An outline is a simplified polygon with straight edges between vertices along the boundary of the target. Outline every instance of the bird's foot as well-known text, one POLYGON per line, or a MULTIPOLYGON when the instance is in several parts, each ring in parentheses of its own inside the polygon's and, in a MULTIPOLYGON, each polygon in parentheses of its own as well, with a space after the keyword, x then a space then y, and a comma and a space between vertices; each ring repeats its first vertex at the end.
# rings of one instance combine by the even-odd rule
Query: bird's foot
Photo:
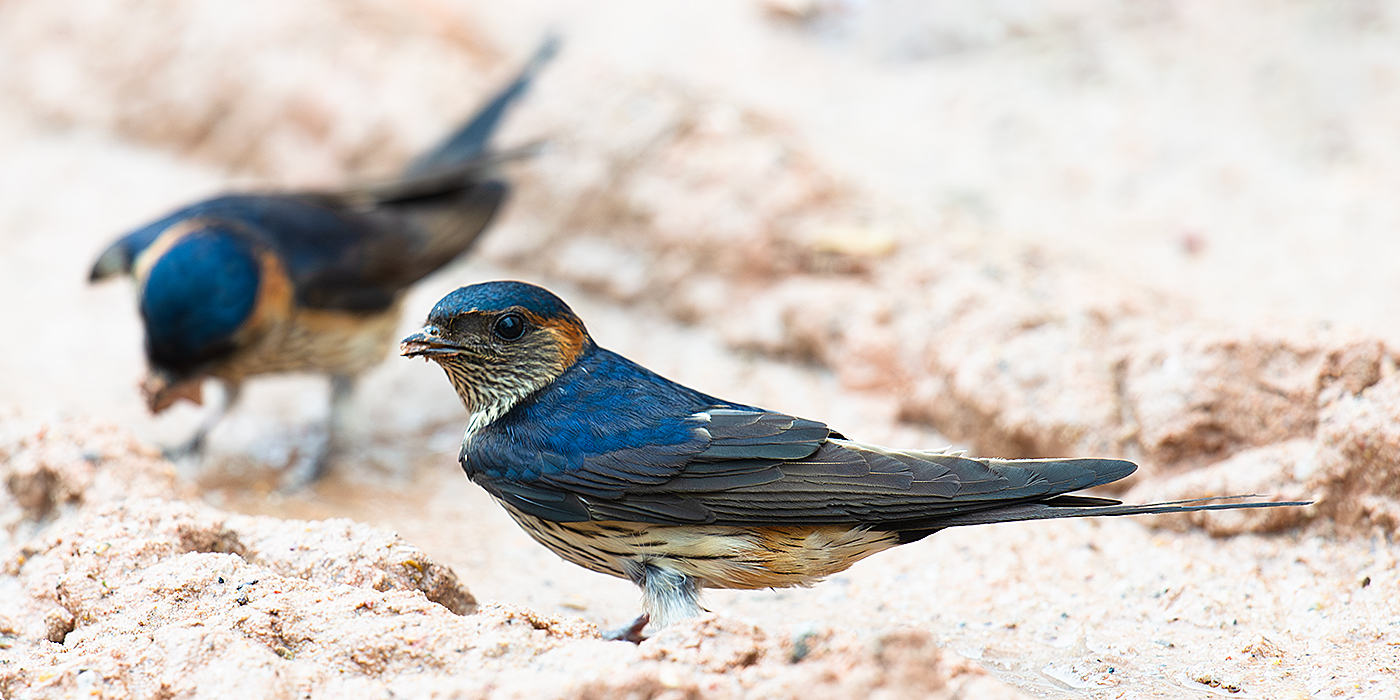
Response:
POLYGON ((308 451, 304 456, 298 455, 286 468, 278 488, 282 493, 292 493, 310 485, 325 475, 337 454, 337 450, 327 441, 308 451))
POLYGON ((177 445, 162 448, 162 456, 172 462, 178 462, 194 457, 198 457, 203 454, 205 443, 205 434, 201 432, 190 439, 177 445))
POLYGON ((642 614, 628 626, 607 631, 601 634, 602 638, 611 641, 624 641, 639 644, 647 638, 642 636, 642 632, 650 620, 649 614, 642 614))

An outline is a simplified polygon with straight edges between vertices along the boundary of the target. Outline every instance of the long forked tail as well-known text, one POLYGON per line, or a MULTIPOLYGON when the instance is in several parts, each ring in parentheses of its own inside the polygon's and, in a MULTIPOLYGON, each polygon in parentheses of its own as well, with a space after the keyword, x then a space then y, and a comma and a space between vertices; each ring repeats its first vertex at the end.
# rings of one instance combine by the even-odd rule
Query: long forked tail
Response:
POLYGON ((1117 503, 1107 499, 1073 496, 1061 496, 1044 501, 1010 504, 988 509, 942 516, 937 519, 938 528, 1020 521, 1080 517, 1141 515, 1203 511, 1306 506, 1313 501, 1288 501, 1219 503, 1215 500, 1257 498, 1254 494, 1135 505, 1117 503))
POLYGON ((410 163, 402 175, 410 178, 440 170, 452 168, 477 158, 484 153, 491 138, 509 107, 526 92, 538 71, 554 57, 559 49, 560 41, 556 35, 552 34, 546 36, 532 57, 515 79, 478 110, 467 123, 436 146, 410 163))

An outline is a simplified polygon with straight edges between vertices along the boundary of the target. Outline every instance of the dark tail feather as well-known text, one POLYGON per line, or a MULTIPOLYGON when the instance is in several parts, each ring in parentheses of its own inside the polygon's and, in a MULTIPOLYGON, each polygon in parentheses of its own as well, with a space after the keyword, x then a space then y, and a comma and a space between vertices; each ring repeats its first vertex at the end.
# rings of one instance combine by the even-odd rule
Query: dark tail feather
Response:
POLYGON ((543 142, 534 142, 519 147, 482 154, 452 166, 417 175, 402 177, 383 182, 368 184, 335 194, 336 201, 349 206, 368 207, 377 205, 409 203, 418 200, 437 198, 443 195, 460 191, 466 183, 477 183, 487 178, 489 173, 503 163, 532 157, 542 150, 543 142))
POLYGON ((1209 503, 1226 498, 1244 498, 1248 496, 1231 496, 1149 504, 1129 505, 1074 505, 1070 503, 1062 504, 1053 500, 1041 503, 1024 503, 978 511, 939 517, 936 524, 939 528, 1020 521, 1077 517, 1119 516, 1253 508, 1285 507, 1311 505, 1310 501, 1257 502, 1233 503, 1209 503))
POLYGON ((513 82, 478 110, 468 123, 437 146, 413 161, 404 171, 404 177, 412 177, 447 168, 469 161, 482 154, 508 108, 527 91, 535 75, 557 53, 560 42, 556 35, 550 34, 544 40, 533 56, 513 82))

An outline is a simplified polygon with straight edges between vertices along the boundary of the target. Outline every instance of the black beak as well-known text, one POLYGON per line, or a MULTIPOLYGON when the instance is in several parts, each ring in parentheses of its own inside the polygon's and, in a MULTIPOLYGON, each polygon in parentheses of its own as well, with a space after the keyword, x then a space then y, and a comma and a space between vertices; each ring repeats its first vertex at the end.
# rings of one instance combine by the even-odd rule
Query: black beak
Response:
POLYGON ((400 355, 406 357, 423 356, 427 357, 449 355, 460 353, 464 349, 445 340, 438 335, 435 327, 429 326, 418 332, 403 339, 400 345, 400 355))

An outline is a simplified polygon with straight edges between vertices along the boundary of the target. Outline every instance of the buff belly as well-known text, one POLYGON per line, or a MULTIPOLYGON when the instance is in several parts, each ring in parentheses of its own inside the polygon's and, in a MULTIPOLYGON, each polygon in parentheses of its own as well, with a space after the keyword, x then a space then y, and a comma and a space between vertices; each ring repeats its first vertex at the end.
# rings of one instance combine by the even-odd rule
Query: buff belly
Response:
POLYGON ((668 570, 688 577, 705 588, 753 589, 806 586, 846 569, 863 558, 898 545, 896 534, 849 526, 742 527, 705 525, 693 526, 666 526, 621 522, 591 522, 561 523, 540 519, 506 506, 506 510, 531 537, 566 560, 600 573, 634 580, 638 565, 668 570))
POLYGON ((396 304, 388 310, 371 314, 355 314, 315 310, 296 310, 288 317, 268 325, 247 348, 213 370, 212 375, 235 382, 250 376, 269 373, 307 371, 355 377, 380 363, 395 344, 400 305, 396 304))

